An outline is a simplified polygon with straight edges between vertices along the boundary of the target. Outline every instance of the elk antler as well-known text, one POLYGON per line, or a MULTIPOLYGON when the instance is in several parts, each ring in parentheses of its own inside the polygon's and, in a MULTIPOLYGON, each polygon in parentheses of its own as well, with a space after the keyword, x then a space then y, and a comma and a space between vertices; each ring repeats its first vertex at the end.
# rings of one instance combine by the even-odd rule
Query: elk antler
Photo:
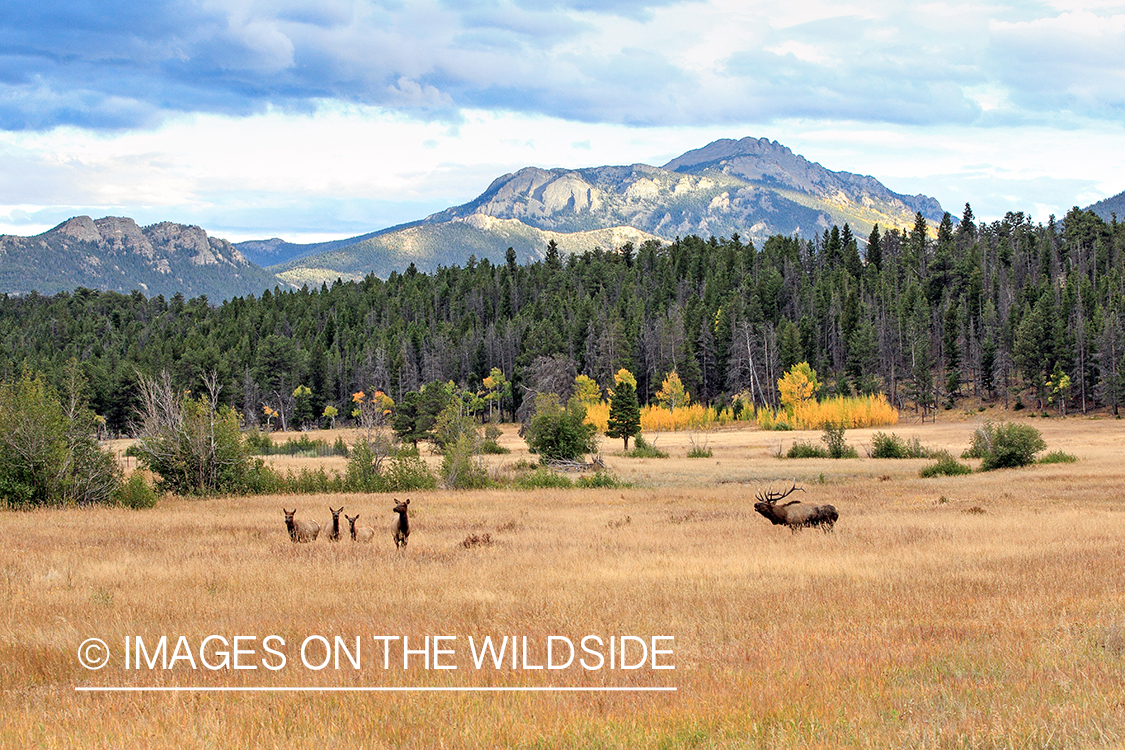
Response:
POLYGON ((804 487, 797 487, 795 481, 791 487, 783 492, 776 492, 771 488, 764 493, 760 491, 756 494, 756 499, 771 505, 775 504, 777 500, 783 499, 796 490, 804 491, 804 487))

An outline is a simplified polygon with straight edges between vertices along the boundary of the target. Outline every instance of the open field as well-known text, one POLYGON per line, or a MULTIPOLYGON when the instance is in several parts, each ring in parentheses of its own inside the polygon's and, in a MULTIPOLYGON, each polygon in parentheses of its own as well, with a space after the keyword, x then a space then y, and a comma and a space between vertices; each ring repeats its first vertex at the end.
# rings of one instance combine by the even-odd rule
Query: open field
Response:
MULTIPOLYGON (((610 470, 636 485, 632 489, 414 493, 409 547, 396 552, 391 539, 391 495, 355 495, 166 500, 147 512, 107 509, 1 512, 0 747, 256 747, 769 747, 1119 747, 1125 737, 1125 422, 1032 419, 1051 449, 1075 453, 1079 462, 956 477, 918 479, 923 460, 778 460, 778 441, 818 440, 820 434, 725 430, 689 436, 714 450, 709 459, 687 459, 689 434, 662 434, 656 441, 671 459, 626 459, 617 440, 602 442, 610 470), (474 665, 468 638, 528 637, 528 667, 544 664, 547 637, 584 638, 674 636, 657 647, 673 650, 631 670, 570 666, 555 670, 474 665), (493 692, 85 693, 78 686, 315 687, 675 687, 675 692, 493 692), (807 487, 802 501, 835 504, 841 519, 832 534, 774 528, 752 510, 754 490, 792 478, 807 487), (282 505, 323 523, 339 505, 377 529, 374 544, 291 544, 283 526, 282 505), (313 669, 301 663, 300 644, 315 635, 362 642, 361 664, 313 669), (167 634, 169 657, 181 635, 188 651, 168 670, 124 667, 124 642, 139 635, 150 646, 167 634), (401 641, 392 642, 387 670, 382 643, 371 636, 405 636, 420 650, 426 636, 456 636, 438 662, 458 669, 425 669, 419 654, 403 670, 401 641), (241 662, 257 669, 191 667, 190 660, 220 662, 221 641, 198 651, 209 635, 255 636, 241 662), (78 645, 92 636, 108 642, 111 661, 95 672, 78 664, 78 645), (284 638, 285 667, 261 643, 268 634, 284 638)), ((973 421, 883 428, 959 454, 968 444, 973 421)), ((510 429, 502 440, 514 453, 487 459, 498 473, 527 454, 510 429)), ((861 455, 875 429, 846 433, 861 455)), ((281 467, 315 466, 318 459, 271 457, 281 467)), ((315 642, 307 655, 315 667, 325 653, 315 642)))

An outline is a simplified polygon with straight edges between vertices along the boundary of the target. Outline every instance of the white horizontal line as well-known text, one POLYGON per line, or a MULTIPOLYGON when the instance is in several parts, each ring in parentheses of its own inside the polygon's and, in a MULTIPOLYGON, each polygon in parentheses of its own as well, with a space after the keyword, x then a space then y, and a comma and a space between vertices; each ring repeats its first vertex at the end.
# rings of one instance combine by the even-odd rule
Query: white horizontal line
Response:
POLYGON ((678 688, 671 686, 647 687, 558 687, 554 686, 536 687, 501 686, 497 687, 482 686, 452 687, 398 686, 376 687, 369 686, 361 687, 249 687, 224 686, 206 687, 182 686, 161 686, 149 687, 115 686, 96 687, 78 686, 74 688, 78 692, 676 692, 678 688))

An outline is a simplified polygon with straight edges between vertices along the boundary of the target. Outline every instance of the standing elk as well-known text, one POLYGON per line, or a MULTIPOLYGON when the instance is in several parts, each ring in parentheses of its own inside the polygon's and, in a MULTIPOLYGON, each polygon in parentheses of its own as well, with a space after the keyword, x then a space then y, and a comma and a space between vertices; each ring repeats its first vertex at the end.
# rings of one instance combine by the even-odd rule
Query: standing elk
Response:
POLYGON ((410 534, 408 512, 408 506, 411 500, 407 499, 404 502, 396 504, 392 511, 399 515, 393 525, 394 539, 397 548, 405 548, 410 534))
POLYGON ((794 484, 791 488, 783 492, 775 492, 772 488, 763 493, 759 491, 756 496, 755 510, 776 525, 784 525, 795 531, 803 527, 821 526, 824 531, 831 531, 838 518, 838 511, 831 505, 811 505, 795 500, 779 505, 775 503, 798 489, 804 492, 804 488, 798 487, 794 484))
POLYGON ((285 510, 283 506, 283 511, 285 515, 285 523, 291 539, 294 543, 305 543, 315 541, 320 531, 320 525, 316 521, 308 520, 294 520, 295 508, 293 511, 285 510))
POLYGON ((343 510, 343 506, 339 509, 333 509, 329 505, 329 509, 332 515, 332 525, 328 535, 328 541, 337 542, 341 539, 339 516, 343 510))
POLYGON ((368 526, 356 527, 356 522, 360 515, 352 516, 345 515, 350 527, 350 534, 353 542, 362 542, 366 543, 371 541, 374 535, 374 529, 368 526))

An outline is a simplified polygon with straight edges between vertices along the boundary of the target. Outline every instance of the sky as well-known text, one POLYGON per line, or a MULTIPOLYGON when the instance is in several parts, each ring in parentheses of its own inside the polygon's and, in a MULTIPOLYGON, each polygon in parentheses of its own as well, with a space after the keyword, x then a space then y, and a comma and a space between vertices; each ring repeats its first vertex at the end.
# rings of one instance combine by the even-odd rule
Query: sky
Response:
POLYGON ((957 218, 967 202, 982 221, 1020 210, 1038 222, 1125 191, 1125 2, 973 2, 668 0, 43 0, 0 6, 0 233, 35 235, 74 215, 130 216, 143 225, 163 220, 195 225, 233 241, 277 236, 300 243, 351 236, 418 219, 477 197, 495 178, 526 166, 575 168, 637 162, 658 165, 719 138, 768 137, 831 170, 873 175, 895 192, 932 195, 957 218))

